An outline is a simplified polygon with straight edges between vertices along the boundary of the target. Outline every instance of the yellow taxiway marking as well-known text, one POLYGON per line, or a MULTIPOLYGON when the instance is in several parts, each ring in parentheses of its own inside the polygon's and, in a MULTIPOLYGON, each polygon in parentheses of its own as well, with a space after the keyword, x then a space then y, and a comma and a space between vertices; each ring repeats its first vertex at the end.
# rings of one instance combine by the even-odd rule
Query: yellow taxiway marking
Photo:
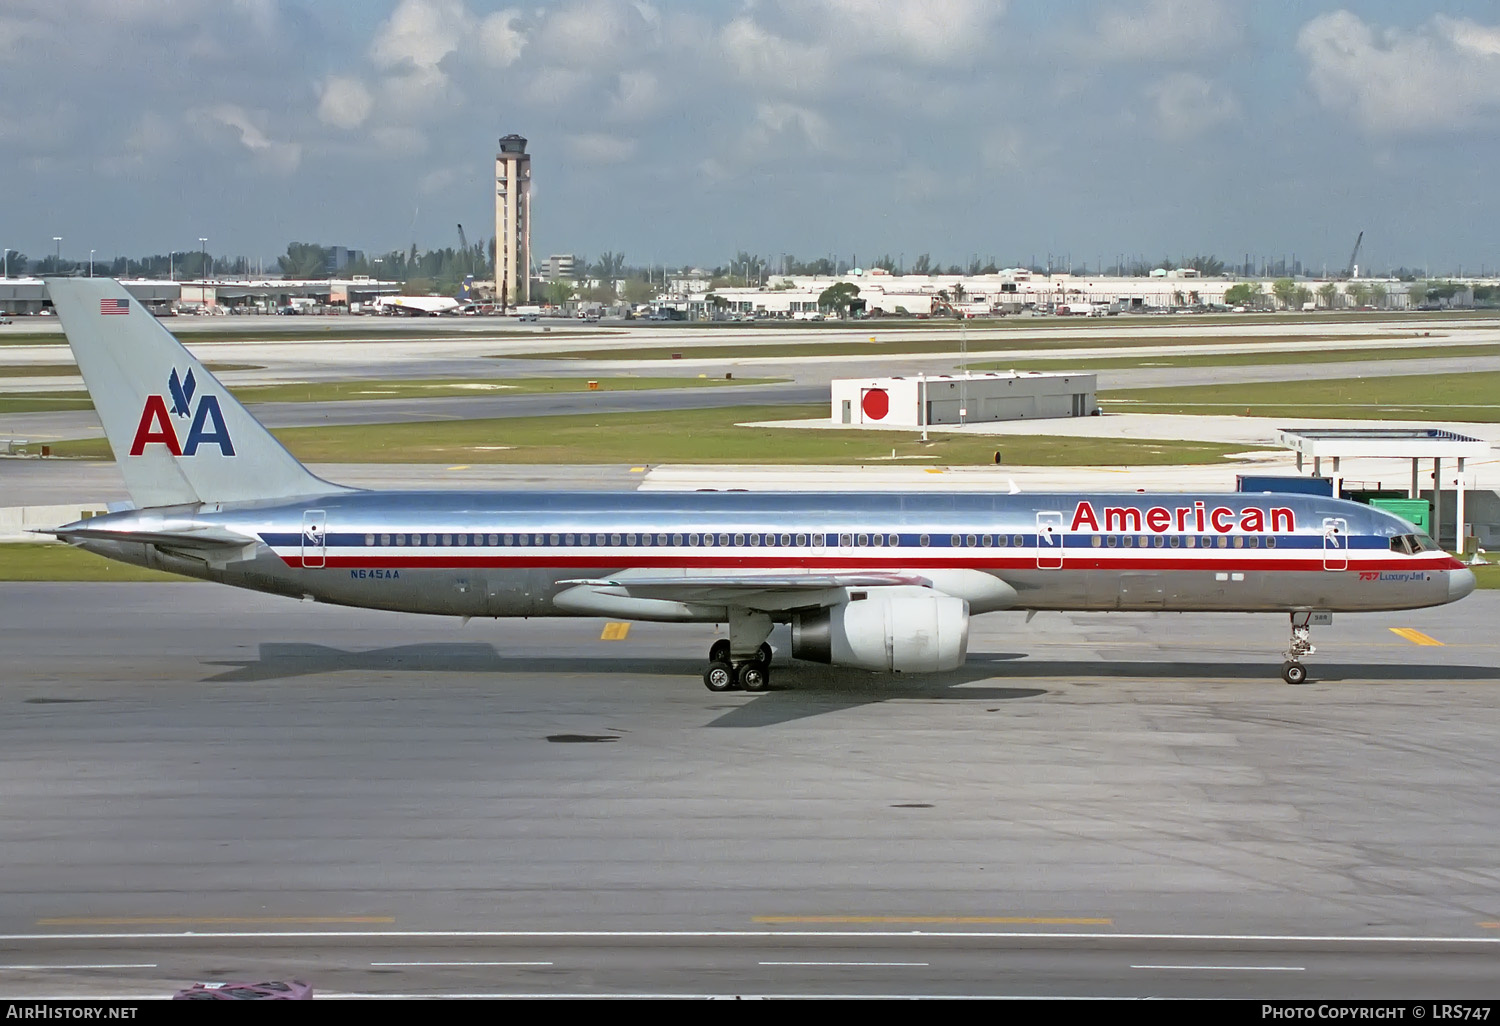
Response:
POLYGON ((601 640, 610 641, 619 641, 626 640, 631 626, 629 622, 610 622, 605 626, 601 635, 601 640))
POLYGON ((450 471, 454 471, 461 470, 470 469, 470 465, 457 465, 446 468, 450 471))
POLYGON ((646 471, 646 467, 642 466, 631 467, 629 473, 643 473, 646 471))
POLYGON ((1425 646, 1443 646, 1444 643, 1420 631, 1410 628, 1389 628, 1393 633, 1416 645, 1425 646))
POLYGON ((392 916, 322 916, 213 917, 166 916, 162 917, 55 917, 36 920, 37 926, 162 926, 185 925, 331 925, 390 924, 396 922, 392 916))
POLYGON ((793 922, 843 922, 847 924, 914 924, 954 926, 1115 926, 1115 919, 1094 918, 1090 916, 1026 915, 751 915, 751 922, 765 922, 769 924, 789 924, 793 922))
POLYGON ((1500 929, 1500 921, 1480 921, 1477 926, 1486 929, 1500 929))
POLYGON ((926 473, 933 474, 941 474, 945 471, 941 468, 934 468, 930 467, 928 468, 924 468, 926 473))

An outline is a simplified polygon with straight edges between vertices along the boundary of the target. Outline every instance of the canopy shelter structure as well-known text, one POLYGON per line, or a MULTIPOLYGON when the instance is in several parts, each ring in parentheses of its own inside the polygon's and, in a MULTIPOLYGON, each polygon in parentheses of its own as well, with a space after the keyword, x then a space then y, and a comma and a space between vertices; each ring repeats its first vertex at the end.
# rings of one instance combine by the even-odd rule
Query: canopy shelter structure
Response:
POLYGON ((1321 476, 1323 458, 1330 459, 1335 496, 1340 492, 1342 460, 1356 458, 1411 459, 1410 498, 1420 498, 1420 460, 1431 459, 1433 467, 1433 533, 1435 537, 1441 520, 1442 486, 1442 462, 1445 458, 1456 460, 1457 468, 1455 523, 1455 548, 1461 552, 1467 535, 1464 470, 1467 459, 1491 456, 1491 447, 1488 441, 1437 428, 1405 428, 1282 428, 1277 431, 1277 442, 1297 454, 1297 469, 1302 472, 1306 458, 1311 458, 1313 476, 1321 476))

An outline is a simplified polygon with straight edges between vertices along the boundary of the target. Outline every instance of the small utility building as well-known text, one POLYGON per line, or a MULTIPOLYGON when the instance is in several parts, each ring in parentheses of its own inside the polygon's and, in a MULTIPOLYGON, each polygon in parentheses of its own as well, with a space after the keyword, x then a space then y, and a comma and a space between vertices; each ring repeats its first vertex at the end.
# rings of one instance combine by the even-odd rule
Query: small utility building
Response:
POLYGON ((1087 416, 1098 413, 1095 374, 1014 372, 885 378, 833 379, 831 419, 835 424, 892 427, 917 427, 999 421, 1087 416))

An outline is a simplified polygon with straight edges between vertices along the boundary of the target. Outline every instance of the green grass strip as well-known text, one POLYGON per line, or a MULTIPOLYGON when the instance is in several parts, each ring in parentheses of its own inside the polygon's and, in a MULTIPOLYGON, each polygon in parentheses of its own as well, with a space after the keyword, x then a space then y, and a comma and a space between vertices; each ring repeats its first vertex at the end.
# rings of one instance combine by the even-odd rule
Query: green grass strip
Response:
MULTIPOLYGON (((741 423, 828 417, 827 405, 773 406, 295 428, 273 432, 303 462, 573 464, 822 464, 993 465, 997 449, 1007 465, 1168 465, 1215 462, 1246 447, 1198 442, 1034 436, 982 436, 933 433, 925 445, 916 431, 821 430, 737 426, 741 423)), ((51 446, 57 456, 111 458, 103 438, 63 441, 51 446)))
POLYGON ((1100 402, 1108 412, 1170 413, 1200 415, 1234 415, 1274 417, 1465 421, 1491 423, 1500 422, 1500 371, 1430 375, 1412 375, 1281 382, 1251 382, 1236 384, 1117 390, 1100 393, 1100 402))
MULTIPOLYGON (((491 396, 589 391, 592 380, 600 392, 766 384, 784 380, 777 378, 734 378, 701 376, 695 377, 648 377, 618 376, 587 379, 582 377, 412 380, 382 379, 237 386, 230 391, 245 404, 276 402, 301 402, 312 403, 491 396)), ((86 391, 42 391, 23 393, 0 393, 0 413, 35 412, 94 408, 86 391)))
POLYGON ((174 574, 148 569, 102 557, 69 545, 37 543, 0 544, 0 581, 110 581, 185 582, 193 579, 174 574))

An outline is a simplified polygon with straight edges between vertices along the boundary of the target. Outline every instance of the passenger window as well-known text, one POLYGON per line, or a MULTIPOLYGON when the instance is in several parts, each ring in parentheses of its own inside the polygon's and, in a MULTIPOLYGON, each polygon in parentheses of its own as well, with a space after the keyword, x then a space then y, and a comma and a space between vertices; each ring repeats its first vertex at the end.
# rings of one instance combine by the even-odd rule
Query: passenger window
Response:
POLYGON ((1117 547, 1118 540, 1116 536, 1111 535, 1107 537, 1107 547, 1117 547))
POLYGON ((977 536, 971 534, 966 537, 965 544, 969 547, 975 547, 977 544, 977 536))
POLYGON ((807 544, 807 534, 798 534, 796 537, 796 545, 801 548, 807 544))
POLYGON ((1133 547, 1134 541, 1134 536, 1123 536, 1122 541, 1124 547, 1133 547))
POLYGON ((1102 537, 1094 534, 1091 539, 1092 547, 1101 547, 1102 543, 1102 537))
POLYGON ((749 534, 749 540, 752 547, 761 545, 762 537, 759 532, 749 534))
POLYGON ((955 534, 950 536, 950 546, 955 548, 962 546, 962 540, 960 536, 955 534))
POLYGON ((489 534, 488 537, 488 545, 493 547, 498 545, 498 536, 495 534, 489 534))
POLYGON ((1013 541, 1013 545, 1016 547, 1022 547, 1024 544, 1024 537, 1020 535, 1015 535, 1013 541))
POLYGON ((1170 537, 1169 541, 1170 547, 1179 547, 1181 543, 1181 538, 1175 535, 1170 537))
POLYGON ((622 543, 622 535, 615 533, 610 535, 610 543, 614 546, 620 546, 622 543))
POLYGON ((929 535, 925 534, 919 535, 919 545, 923 547, 929 546, 930 542, 929 535))
POLYGON ((551 534, 550 539, 550 543, 552 546, 556 546, 560 544, 560 536, 557 534, 551 534))
POLYGON ((1217 547, 1222 548, 1226 548, 1228 544, 1228 540, 1226 536, 1220 535, 1217 540, 1217 547))
POLYGON ((841 534, 839 537, 839 545, 842 547, 851 547, 853 543, 853 536, 849 534, 841 534))
POLYGON ((895 547, 900 545, 900 535, 893 533, 888 536, 887 543, 890 546, 895 547))
POLYGON ((381 534, 381 546, 389 546, 391 543, 391 536, 388 534, 381 534))
POLYGON ((461 546, 466 546, 468 542, 468 534, 457 535, 457 544, 461 546))
POLYGON ((641 544, 644 546, 650 546, 652 543, 652 536, 649 534, 641 534, 641 544))
POLYGON ((1259 548, 1259 539, 1254 536, 1248 536, 1246 543, 1247 547, 1252 548, 1259 548))
MULTIPOLYGON (((729 534, 720 534, 718 537, 718 544, 721 546, 725 546, 729 545, 729 534)), ((743 544, 743 535, 735 535, 736 540, 735 544, 743 544)))
POLYGON ((395 544, 398 546, 405 546, 406 542, 406 534, 397 534, 395 537, 395 544))
MULTIPOLYGON (((993 537, 987 534, 982 537, 982 547, 991 547, 993 544, 993 537)), ((1098 544, 1097 539, 1094 544, 1097 548, 1098 544)))
POLYGON ((427 534, 426 544, 429 546, 433 546, 437 544, 437 539, 435 534, 427 534))
POLYGON ((700 544, 700 536, 696 533, 692 533, 688 535, 688 541, 689 545, 695 547, 700 544))
POLYGON ((780 544, 784 547, 790 546, 792 542, 791 535, 789 534, 782 534, 780 540, 780 544))
POLYGON ((626 546, 632 546, 636 545, 637 537, 634 533, 626 533, 626 546))
POLYGON ((1233 546, 1236 548, 1242 548, 1244 545, 1244 537, 1238 535, 1233 538, 1233 546))
POLYGON ((1274 536, 1266 538, 1266 548, 1275 548, 1277 544, 1277 540, 1274 536))
POLYGON ((743 546, 745 543, 745 536, 742 534, 734 534, 734 544, 737 546, 743 546))
POLYGON ((673 546, 680 547, 683 543, 683 535, 679 533, 674 533, 672 537, 672 542, 673 546))
POLYGON ((867 547, 869 544, 869 534, 858 534, 857 544, 861 547, 867 547))

